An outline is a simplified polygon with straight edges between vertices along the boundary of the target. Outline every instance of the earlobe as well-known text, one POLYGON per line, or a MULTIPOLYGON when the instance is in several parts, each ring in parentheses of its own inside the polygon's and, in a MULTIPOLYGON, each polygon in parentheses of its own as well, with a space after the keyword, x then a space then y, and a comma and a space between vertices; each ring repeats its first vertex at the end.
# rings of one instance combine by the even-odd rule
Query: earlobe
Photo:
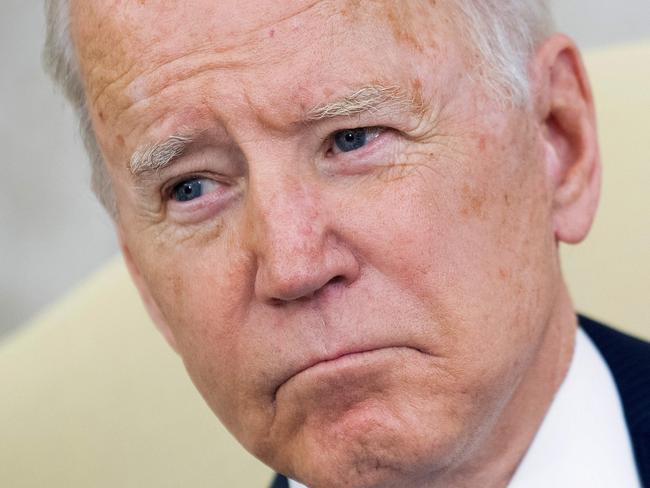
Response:
POLYGON ((551 38, 539 49, 535 59, 533 77, 536 109, 543 139, 545 164, 552 196, 553 223, 556 240, 572 244, 581 242, 590 230, 599 201, 601 170, 593 98, 585 70, 578 49, 570 39, 561 34, 551 38))
POLYGON ((177 353, 178 351, 176 340, 169 326, 165 317, 152 295, 147 284, 142 275, 130 251, 123 238, 122 233, 118 230, 120 245, 124 260, 131 277, 152 320, 167 342, 177 353))

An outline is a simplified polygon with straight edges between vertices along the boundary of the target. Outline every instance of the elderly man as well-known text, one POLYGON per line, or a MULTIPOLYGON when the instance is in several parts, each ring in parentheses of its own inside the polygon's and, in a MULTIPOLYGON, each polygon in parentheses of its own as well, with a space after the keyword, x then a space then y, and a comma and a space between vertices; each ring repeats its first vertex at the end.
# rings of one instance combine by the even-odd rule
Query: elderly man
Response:
POLYGON ((580 242, 588 233, 599 199, 600 168, 592 96, 577 48, 567 37, 555 34, 544 0, 387 0, 225 0, 161 1, 49 0, 48 64, 79 113, 93 164, 95 190, 114 217, 125 259, 154 321, 184 361, 191 378, 217 416, 246 449, 280 473, 275 486, 344 487, 495 487, 568 486, 637 487, 650 482, 648 346, 584 319, 580 328, 560 271, 558 244, 580 242))

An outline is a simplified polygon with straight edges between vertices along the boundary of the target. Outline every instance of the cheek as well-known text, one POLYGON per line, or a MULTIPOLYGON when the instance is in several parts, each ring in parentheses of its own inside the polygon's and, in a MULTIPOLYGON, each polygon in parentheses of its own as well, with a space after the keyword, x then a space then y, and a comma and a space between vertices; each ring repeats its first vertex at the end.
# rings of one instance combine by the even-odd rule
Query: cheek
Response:
MULTIPOLYGON (((437 160, 402 178, 388 183, 371 194, 360 194, 347 211, 345 221, 365 261, 397 285, 399 292, 416 301, 421 311, 446 332, 445 356, 457 358, 458 363, 502 371, 518 360, 531 332, 521 324, 538 324, 551 299, 550 279, 555 271, 554 248, 543 175, 533 161, 517 157, 505 142, 497 147, 485 138, 475 137, 475 148, 464 152, 464 159, 437 160)), ((526 148, 521 148, 520 153, 527 154, 526 148)))
POLYGON ((251 341, 247 334, 245 311, 249 296, 245 278, 249 272, 245 261, 229 255, 229 259, 224 259, 225 251, 217 242, 210 246, 176 245, 157 244, 147 246, 148 251, 140 256, 146 280, 176 340, 180 354, 193 381, 218 416, 226 422, 248 386, 239 380, 245 376, 246 360, 251 341))

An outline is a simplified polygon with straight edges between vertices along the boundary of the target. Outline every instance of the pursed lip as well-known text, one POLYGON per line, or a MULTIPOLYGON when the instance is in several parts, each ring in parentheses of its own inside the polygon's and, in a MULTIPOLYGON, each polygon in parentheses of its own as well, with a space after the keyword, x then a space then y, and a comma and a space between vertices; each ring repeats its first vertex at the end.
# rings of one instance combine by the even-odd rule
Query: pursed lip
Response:
POLYGON ((318 357, 311 359, 296 369, 295 369, 282 380, 275 389, 273 393, 273 401, 275 401, 279 390, 293 378, 308 370, 317 366, 329 363, 333 363, 344 358, 370 353, 382 350, 395 349, 410 349, 417 352, 424 353, 422 350, 412 347, 404 345, 392 345, 388 346, 357 348, 351 349, 328 356, 318 357))

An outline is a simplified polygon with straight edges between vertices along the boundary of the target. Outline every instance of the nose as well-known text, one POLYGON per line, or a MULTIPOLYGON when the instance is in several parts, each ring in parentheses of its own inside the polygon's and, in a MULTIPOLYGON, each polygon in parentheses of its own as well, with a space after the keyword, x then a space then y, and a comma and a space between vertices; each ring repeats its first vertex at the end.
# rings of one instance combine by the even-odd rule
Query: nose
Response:
POLYGON ((309 184, 295 177, 255 183, 251 180, 247 210, 250 233, 249 244, 256 258, 257 265, 254 290, 258 300, 276 305, 321 296, 329 290, 348 284, 356 279, 359 269, 356 258, 336 230, 336 212, 322 197, 317 184, 309 184))

